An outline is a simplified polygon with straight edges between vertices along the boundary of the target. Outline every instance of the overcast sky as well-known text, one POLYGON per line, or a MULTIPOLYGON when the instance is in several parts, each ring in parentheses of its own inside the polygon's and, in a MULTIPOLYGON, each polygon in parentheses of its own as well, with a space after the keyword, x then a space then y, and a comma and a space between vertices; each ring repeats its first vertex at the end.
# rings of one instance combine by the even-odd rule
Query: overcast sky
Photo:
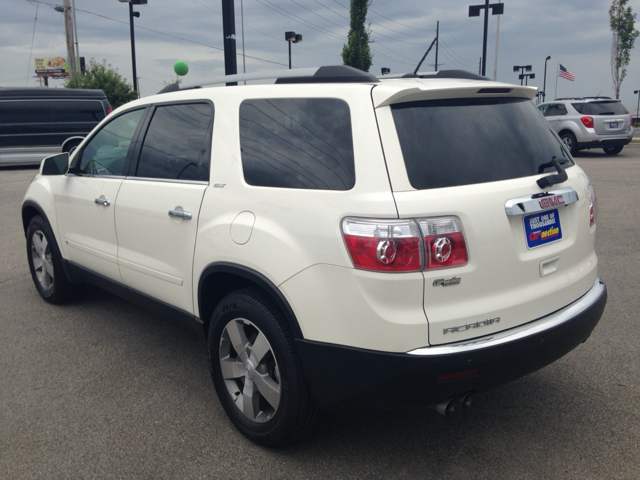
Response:
MULTIPOLYGON (((546 56, 552 56, 547 65, 547 100, 555 96, 558 61, 576 75, 575 83, 561 78, 557 82, 557 97, 604 95, 615 97, 611 78, 610 55, 612 37, 609 27, 608 9, 612 0, 504 0, 504 15, 500 16, 497 73, 497 81, 519 83, 513 65, 532 65, 535 78, 528 83, 542 90, 546 56)), ((244 40, 246 72, 288 68, 288 48, 283 32, 294 31, 303 35, 303 42, 291 45, 293 68, 342 64, 341 53, 349 27, 349 0, 235 0, 235 13, 239 72, 243 71, 242 12, 244 17, 244 40)), ((373 73, 379 76, 381 67, 389 67, 392 73, 412 72, 435 36, 436 22, 440 21, 439 69, 466 69, 477 73, 482 50, 483 17, 468 17, 468 6, 483 0, 373 0, 367 17, 372 33, 373 73)), ((221 0, 148 0, 148 6, 136 7, 142 15, 135 20, 137 71, 142 96, 152 95, 175 78, 172 65, 178 60, 187 61, 190 70, 184 82, 193 83, 224 74, 221 0)), ((63 15, 52 8, 63 0, 0 0, 2 14, 0 33, 0 86, 36 86, 33 58, 66 55, 63 15)), ((132 73, 128 5, 117 0, 75 0, 80 55, 88 59, 105 60, 131 83, 132 73)), ((622 85, 621 98, 627 108, 635 111, 637 98, 632 91, 640 89, 640 44, 632 52, 628 74, 622 85)), ((495 60, 497 16, 490 16, 486 75, 493 79, 495 60)), ((421 71, 433 70, 435 48, 424 62, 421 71)), ((640 14, 640 0, 630 0, 629 5, 640 14)), ((63 86, 63 80, 52 80, 49 86, 63 86)))

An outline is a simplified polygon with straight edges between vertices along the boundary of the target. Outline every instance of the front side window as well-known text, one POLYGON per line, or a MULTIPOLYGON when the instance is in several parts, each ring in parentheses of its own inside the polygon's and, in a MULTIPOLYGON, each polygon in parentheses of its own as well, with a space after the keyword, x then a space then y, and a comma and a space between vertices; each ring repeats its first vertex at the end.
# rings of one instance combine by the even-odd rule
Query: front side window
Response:
POLYGON ((136 176, 141 177, 180 180, 209 181, 211 134, 213 119, 213 107, 207 103, 188 103, 186 104, 165 105, 157 107, 154 113, 144 140, 137 168, 136 176))
POLYGON ((517 98, 470 98, 411 102, 392 105, 392 111, 410 183, 415 189, 432 189, 497 181, 530 176, 555 170, 551 161, 554 157, 566 167, 572 166, 571 160, 567 158, 559 140, 552 132, 547 121, 536 112, 535 107, 529 99, 517 98))
POLYGON ((139 109, 122 114, 107 124, 83 147, 76 172, 81 174, 102 175, 112 175, 119 176, 126 175, 124 171, 128 152, 135 132, 143 113, 145 109, 139 109))
POLYGON ((259 186, 304 189, 337 190, 350 190, 355 184, 355 172, 350 111, 347 103, 339 99, 321 98, 292 98, 288 99, 258 99, 244 101, 240 107, 240 137, 242 164, 245 180, 249 185, 259 186))

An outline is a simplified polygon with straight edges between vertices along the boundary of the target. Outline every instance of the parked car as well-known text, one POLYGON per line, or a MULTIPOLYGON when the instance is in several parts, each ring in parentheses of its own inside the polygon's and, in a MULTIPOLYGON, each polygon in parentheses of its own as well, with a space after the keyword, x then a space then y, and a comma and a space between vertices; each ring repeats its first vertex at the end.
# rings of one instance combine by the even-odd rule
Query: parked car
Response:
POLYGON ((582 149, 602 148, 605 153, 612 155, 620 153, 625 145, 630 144, 633 134, 632 117, 619 100, 613 100, 608 97, 586 97, 584 98, 573 98, 557 99, 551 102, 542 103, 538 107, 573 155, 582 149))
POLYGON ((92 129, 112 111, 107 98, 102 90, 98 90, 36 87, 32 88, 9 88, 1 87, 0 92, 0 165, 9 164, 24 164, 35 163, 40 164, 45 157, 74 149, 92 129))
MULTIPOLYGON (((70 157, 67 153, 47 158, 26 192, 22 210, 29 266, 37 291, 48 302, 61 303, 73 298, 82 282, 91 282, 132 301, 187 322, 208 342, 211 375, 221 404, 237 428, 254 441, 271 447, 296 440, 312 426, 323 409, 431 405, 445 415, 470 404, 470 395, 513 380, 550 364, 585 341, 600 319, 607 299, 605 284, 598 278, 595 248, 597 197, 585 174, 533 106, 534 88, 497 83, 467 72, 448 71, 383 81, 356 69, 340 66, 282 72, 274 84, 208 88, 171 85, 163 93, 126 104, 102 121, 70 157)), ((222 84, 256 79, 257 75, 239 75, 211 80, 222 84)))

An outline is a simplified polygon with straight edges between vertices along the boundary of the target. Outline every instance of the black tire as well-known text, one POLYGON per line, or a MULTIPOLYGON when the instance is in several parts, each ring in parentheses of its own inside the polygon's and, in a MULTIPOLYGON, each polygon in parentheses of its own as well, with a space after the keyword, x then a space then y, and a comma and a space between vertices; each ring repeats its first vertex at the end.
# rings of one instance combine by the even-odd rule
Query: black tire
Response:
POLYGON ((615 146, 613 147, 605 147, 603 148, 604 152, 608 155, 616 155, 620 153, 623 150, 623 146, 615 146))
POLYGON ((296 350, 293 336, 284 318, 270 300, 258 291, 242 290, 228 295, 222 300, 213 313, 208 336, 210 370, 216 391, 222 405, 234 425, 248 438, 266 447, 278 447, 292 442, 302 437, 317 423, 320 412, 310 394, 296 350))
POLYGON ((73 296, 74 288, 67 278, 62 265, 61 255, 53 234, 49 225, 39 214, 30 221, 27 231, 27 240, 26 244, 29 267, 35 285, 42 298, 53 304, 60 304, 69 301, 73 296))
POLYGON ((81 142, 80 140, 74 140, 76 141, 71 141, 66 144, 62 152, 66 152, 70 154, 78 147, 81 142))
POLYGON ((569 132, 564 132, 559 136, 567 148, 570 152, 572 156, 576 155, 578 152, 578 146, 577 141, 573 133, 569 132))

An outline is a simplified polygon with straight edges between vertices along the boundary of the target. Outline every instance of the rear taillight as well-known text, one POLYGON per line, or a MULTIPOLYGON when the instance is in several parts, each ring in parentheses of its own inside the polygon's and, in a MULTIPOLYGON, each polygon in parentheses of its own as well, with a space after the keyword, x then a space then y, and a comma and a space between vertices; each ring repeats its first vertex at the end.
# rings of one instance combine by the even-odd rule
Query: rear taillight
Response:
POLYGON ((426 269, 433 269, 464 265, 468 262, 468 254, 460 220, 456 217, 452 216, 446 217, 439 217, 419 219, 419 223, 424 235, 426 251, 426 269))
POLYGON ((342 230, 346 245, 355 267, 367 270, 395 272, 407 272, 450 267, 463 265, 468 262, 468 255, 460 220, 455 216, 399 220, 383 220, 348 217, 342 221, 342 230))
POLYGON ((110 115, 108 114, 112 113, 112 109, 109 108, 107 111, 107 115, 110 115))
POLYGON ((591 227, 595 225, 596 221, 597 213, 597 198, 594 187, 590 183, 588 187, 589 199, 590 225, 591 227))
POLYGON ((594 128, 594 124, 593 117, 589 116, 582 116, 580 120, 586 128, 594 128))
POLYGON ((404 272, 421 270, 423 262, 422 257, 421 236, 417 223, 413 220, 378 220, 347 217, 342 222, 343 235, 348 249, 355 266, 367 270, 404 272))

